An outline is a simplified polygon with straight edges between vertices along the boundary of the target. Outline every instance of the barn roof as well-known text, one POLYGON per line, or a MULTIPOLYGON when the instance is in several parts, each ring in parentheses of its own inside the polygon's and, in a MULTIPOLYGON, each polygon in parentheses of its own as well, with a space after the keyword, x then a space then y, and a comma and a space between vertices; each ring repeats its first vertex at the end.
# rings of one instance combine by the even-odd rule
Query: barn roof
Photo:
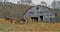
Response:
POLYGON ((34 7, 44 7, 50 9, 48 10, 52 10, 50 8, 45 6, 37 5, 38 6, 33 6, 28 9, 27 10, 24 14, 25 15, 28 10, 34 7))

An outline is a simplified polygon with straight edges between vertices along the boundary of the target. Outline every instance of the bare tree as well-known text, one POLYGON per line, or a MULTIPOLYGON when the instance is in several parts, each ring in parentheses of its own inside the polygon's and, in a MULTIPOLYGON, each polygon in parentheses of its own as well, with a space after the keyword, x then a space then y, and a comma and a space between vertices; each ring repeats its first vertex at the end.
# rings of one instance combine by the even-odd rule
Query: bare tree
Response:
POLYGON ((45 1, 41 1, 40 5, 45 6, 47 6, 47 3, 45 1))

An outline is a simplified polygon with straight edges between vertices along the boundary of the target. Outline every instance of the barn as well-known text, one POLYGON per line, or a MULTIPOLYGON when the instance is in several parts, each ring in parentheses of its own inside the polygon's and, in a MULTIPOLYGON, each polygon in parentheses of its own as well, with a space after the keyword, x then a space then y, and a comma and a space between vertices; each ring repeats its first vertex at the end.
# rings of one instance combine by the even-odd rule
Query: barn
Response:
POLYGON ((25 18, 28 22, 29 20, 36 21, 47 21, 52 22, 50 21, 55 21, 55 15, 50 8, 49 8, 45 6, 38 5, 36 6, 30 7, 24 14, 23 18, 24 16, 24 20, 25 18))
POLYGON ((22 5, 22 4, 19 4, 19 5, 18 4, 9 4, 9 3, 8 4, 0 4, 0 18, 12 18, 12 19, 18 19, 18 18, 21 19, 24 18, 25 20, 29 21, 30 19, 34 21, 55 21, 55 14, 52 12, 52 10, 49 8, 45 6, 37 5, 35 6, 22 5), (9 5, 8 5, 9 4, 9 5))

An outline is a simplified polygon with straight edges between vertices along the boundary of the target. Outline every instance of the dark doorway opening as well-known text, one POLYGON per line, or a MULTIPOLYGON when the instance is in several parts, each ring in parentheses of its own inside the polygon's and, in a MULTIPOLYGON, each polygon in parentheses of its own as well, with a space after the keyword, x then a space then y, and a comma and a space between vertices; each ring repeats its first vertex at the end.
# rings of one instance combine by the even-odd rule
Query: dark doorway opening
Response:
POLYGON ((38 17, 31 17, 32 20, 38 22, 38 17))
POLYGON ((40 16, 41 21, 43 21, 43 16, 40 16))

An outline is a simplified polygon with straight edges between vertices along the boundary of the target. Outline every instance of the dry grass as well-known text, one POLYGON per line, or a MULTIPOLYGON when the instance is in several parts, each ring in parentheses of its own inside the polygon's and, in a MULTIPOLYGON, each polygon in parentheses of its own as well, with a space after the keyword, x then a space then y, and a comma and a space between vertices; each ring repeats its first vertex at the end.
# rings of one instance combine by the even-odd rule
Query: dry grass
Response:
POLYGON ((40 31, 45 32, 45 31, 48 32, 60 32, 60 23, 45 23, 41 22, 35 23, 30 23, 20 24, 16 24, 12 23, 12 24, 7 22, 4 20, 0 19, 0 31, 3 32, 42 32, 40 31))

